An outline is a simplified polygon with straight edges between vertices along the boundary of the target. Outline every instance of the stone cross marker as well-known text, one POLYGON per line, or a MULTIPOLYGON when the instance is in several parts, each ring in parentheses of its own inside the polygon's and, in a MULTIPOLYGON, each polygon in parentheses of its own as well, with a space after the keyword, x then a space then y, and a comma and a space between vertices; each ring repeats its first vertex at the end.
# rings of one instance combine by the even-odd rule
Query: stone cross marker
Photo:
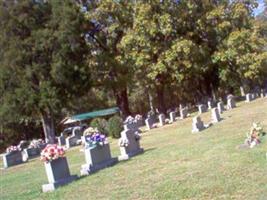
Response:
POLYGON ((169 116, 170 114, 170 121, 172 124, 175 120, 176 122, 176 113, 174 112, 170 112, 169 116))
POLYGON ((219 122, 221 120, 220 115, 218 109, 219 108, 214 108, 211 110, 211 114, 212 122, 215 123, 219 122))
POLYGON ((121 132, 121 138, 119 139, 119 143, 121 155, 117 158, 120 160, 126 160, 133 156, 134 156, 143 152, 143 150, 144 149, 140 148, 140 137, 137 133, 132 130, 125 130, 121 132))
POLYGON ((202 131, 204 129, 205 129, 203 121, 200 120, 202 119, 198 116, 197 116, 193 118, 192 129, 192 133, 194 133, 202 131))
POLYGON ((164 126, 165 124, 165 115, 164 114, 160 114, 159 117, 159 126, 164 126))
POLYGON ((225 109, 223 104, 224 103, 220 101, 220 102, 217 103, 217 107, 220 114, 223 113, 223 112, 225 109))

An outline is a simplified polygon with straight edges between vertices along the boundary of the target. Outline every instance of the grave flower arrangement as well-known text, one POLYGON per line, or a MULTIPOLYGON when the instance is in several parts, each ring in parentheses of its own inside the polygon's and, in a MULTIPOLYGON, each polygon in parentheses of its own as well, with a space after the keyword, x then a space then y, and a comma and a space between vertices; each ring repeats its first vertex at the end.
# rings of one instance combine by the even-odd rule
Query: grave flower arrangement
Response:
POLYGON ((44 140, 40 139, 33 139, 30 143, 28 147, 29 148, 42 148, 45 144, 44 140))
POLYGON ((257 145, 261 142, 261 138, 265 133, 263 132, 263 128, 261 127, 259 123, 255 123, 255 121, 252 125, 252 126, 249 133, 247 133, 247 139, 245 140, 245 144, 249 146, 251 148, 255 147, 257 145))
POLYGON ((65 152, 64 148, 61 147, 55 144, 49 144, 42 150, 41 155, 41 160, 45 162, 50 162, 57 159, 61 157, 64 157, 65 153, 65 152))
POLYGON ((97 128, 90 127, 88 128, 83 132, 83 136, 89 136, 96 132, 98 132, 97 128))
POLYGON ((100 132, 96 129, 94 129, 94 130, 90 135, 86 135, 85 138, 85 148, 93 148, 99 146, 103 146, 108 143, 106 136, 100 132))
POLYGON ((136 119, 131 116, 128 116, 124 122, 124 124, 132 124, 136 122, 135 120, 136 119))
POLYGON ((138 114, 135 116, 135 120, 137 121, 142 120, 142 115, 138 114))
POLYGON ((6 153, 9 154, 13 152, 16 152, 21 150, 19 147, 15 146, 10 146, 6 149, 6 153))

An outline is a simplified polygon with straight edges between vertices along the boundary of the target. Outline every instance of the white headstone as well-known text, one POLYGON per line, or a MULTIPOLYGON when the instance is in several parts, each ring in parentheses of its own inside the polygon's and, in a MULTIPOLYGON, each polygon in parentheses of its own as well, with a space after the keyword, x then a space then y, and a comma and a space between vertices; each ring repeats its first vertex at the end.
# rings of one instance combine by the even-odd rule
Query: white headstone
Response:
POLYGON ((148 117, 145 121, 146 126, 148 130, 152 129, 153 125, 153 121, 155 121, 150 117, 148 117))
POLYGON ((217 108, 213 108, 211 111, 211 114, 212 122, 215 123, 219 122, 221 120, 219 112, 217 108))
POLYGON ((205 112, 207 112, 207 108, 206 105, 202 104, 200 105, 198 105, 199 114, 201 114, 205 112))
POLYGON ((228 100, 227 98, 227 107, 228 111, 230 109, 232 109, 236 107, 235 100, 233 98, 229 98, 228 100))
POLYGON ((187 117, 188 113, 188 109, 186 108, 182 108, 184 109, 180 109, 180 118, 183 119, 187 117))
POLYGON ((209 110, 213 108, 213 104, 212 101, 208 101, 207 104, 208 104, 208 108, 209 110))
POLYGON ((193 118, 192 127, 192 133, 194 133, 202 131, 204 128, 205 130, 204 123, 200 120, 202 119, 198 116, 197 116, 193 118))
POLYGON ((249 93, 247 94, 246 95, 246 102, 251 102, 253 100, 252 95, 253 94, 249 93))
POLYGON ((176 113, 174 112, 170 112, 169 116, 170 114, 170 121, 172 124, 175 120, 176 122, 176 113))
POLYGON ((160 114, 159 117, 159 126, 164 126, 165 124, 165 115, 164 114, 160 114))
POLYGON ((225 110, 223 102, 221 102, 221 101, 217 103, 217 106, 219 113, 223 113, 224 109, 225 110))

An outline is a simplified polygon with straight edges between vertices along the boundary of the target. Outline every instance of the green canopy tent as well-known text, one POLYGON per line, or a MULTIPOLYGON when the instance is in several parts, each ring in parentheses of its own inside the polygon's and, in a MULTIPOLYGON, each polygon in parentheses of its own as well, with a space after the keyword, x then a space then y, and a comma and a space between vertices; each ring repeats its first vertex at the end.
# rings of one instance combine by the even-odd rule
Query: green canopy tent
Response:
POLYGON ((106 109, 90 112, 76 115, 69 117, 66 118, 61 121, 61 123, 68 124, 76 122, 93 118, 114 114, 120 111, 118 107, 114 107, 112 108, 106 109))

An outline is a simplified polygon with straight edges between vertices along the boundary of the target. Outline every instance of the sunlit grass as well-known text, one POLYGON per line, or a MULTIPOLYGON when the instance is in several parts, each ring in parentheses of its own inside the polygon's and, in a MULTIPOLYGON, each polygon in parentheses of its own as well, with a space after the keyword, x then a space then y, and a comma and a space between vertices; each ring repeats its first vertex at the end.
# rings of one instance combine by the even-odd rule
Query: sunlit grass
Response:
MULTIPOLYGON (((250 150, 240 150, 236 148, 239 144, 243 143, 247 133, 253 121, 258 121, 267 129, 267 98, 256 100, 250 103, 240 102, 234 110, 227 111, 222 114, 223 120, 198 134, 191 134, 192 117, 182 120, 171 125, 167 125, 144 133, 140 144, 145 150, 144 154, 135 157, 128 161, 121 162, 112 167, 104 169, 92 175, 80 179, 51 193, 41 193, 41 185, 47 183, 43 164, 38 158, 22 165, 15 166, 5 170, 1 170, 0 187, 0 199, 18 199, 22 200, 37 199, 112 199, 116 200, 121 199, 224 199, 267 199, 267 162, 265 156, 267 149, 267 139, 259 146, 250 150)), ((72 174, 79 174, 81 164, 84 164, 84 154, 79 151, 80 146, 67 151, 67 156, 72 174)), ((119 155, 119 149, 117 145, 117 140, 110 140, 113 157, 119 155)), ((200 115, 206 124, 210 119, 210 112, 200 115)))

